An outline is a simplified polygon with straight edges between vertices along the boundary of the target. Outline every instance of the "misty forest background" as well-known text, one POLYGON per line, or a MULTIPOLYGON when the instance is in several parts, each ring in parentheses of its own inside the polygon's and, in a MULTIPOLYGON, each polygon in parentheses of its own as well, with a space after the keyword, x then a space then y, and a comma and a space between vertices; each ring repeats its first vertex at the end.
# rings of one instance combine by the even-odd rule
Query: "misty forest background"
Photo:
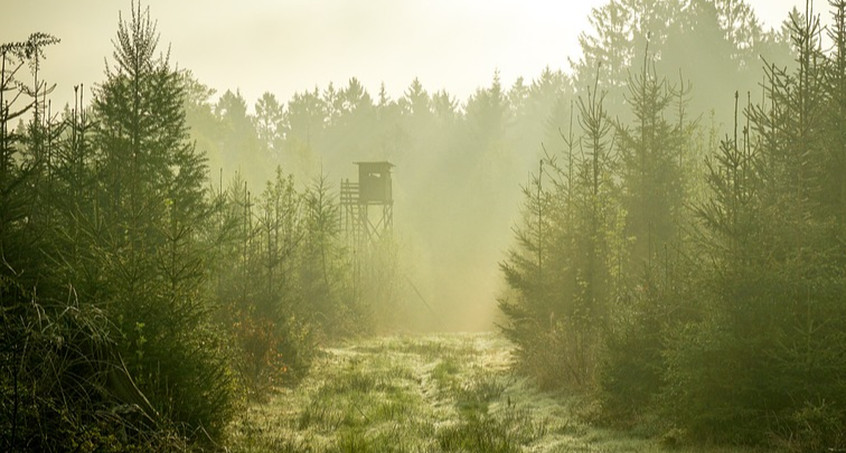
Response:
POLYGON ((102 82, 74 87, 75 104, 60 108, 49 101, 53 86, 39 76, 60 39, 38 32, 25 41, 2 44, 0 82, 0 449, 37 451, 202 448, 224 445, 227 424, 248 402, 263 399, 278 385, 297 385, 321 346, 345 338, 405 330, 476 328, 493 325, 480 308, 497 304, 476 291, 499 288, 499 328, 516 346, 515 367, 542 387, 586 394, 596 423, 638 428, 649 435, 669 434, 685 441, 759 445, 805 451, 846 448, 846 201, 846 1, 832 0, 826 30, 814 11, 792 11, 780 30, 764 30, 748 5, 738 0, 613 0, 594 10, 580 41, 584 55, 566 72, 551 70, 504 87, 497 76, 464 101, 413 80, 400 98, 366 91, 358 80, 301 91, 285 102, 266 92, 252 107, 236 90, 219 94, 170 61, 148 10, 137 4, 121 16, 102 82), (396 165, 397 234, 367 247, 352 246, 340 228, 337 176, 351 173, 353 161, 388 160, 396 165))

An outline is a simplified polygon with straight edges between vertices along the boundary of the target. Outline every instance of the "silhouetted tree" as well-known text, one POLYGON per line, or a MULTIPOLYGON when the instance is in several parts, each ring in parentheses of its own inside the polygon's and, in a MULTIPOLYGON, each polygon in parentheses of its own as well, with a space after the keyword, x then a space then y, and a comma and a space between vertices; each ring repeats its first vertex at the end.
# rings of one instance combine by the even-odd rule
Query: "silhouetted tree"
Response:
POLYGON ((280 156, 281 151, 282 129, 281 124, 284 117, 284 111, 283 107, 272 93, 265 92, 257 102, 255 107, 256 115, 255 119, 258 138, 265 150, 277 161, 280 156))

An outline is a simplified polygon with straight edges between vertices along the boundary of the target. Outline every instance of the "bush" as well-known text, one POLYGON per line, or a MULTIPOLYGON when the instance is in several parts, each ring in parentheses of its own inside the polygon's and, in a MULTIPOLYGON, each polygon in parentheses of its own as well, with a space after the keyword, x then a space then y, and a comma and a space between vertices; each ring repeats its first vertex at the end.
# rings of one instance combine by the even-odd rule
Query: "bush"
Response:
POLYGON ((230 367, 231 359, 227 352, 223 336, 209 326, 201 325, 189 332, 180 332, 173 336, 168 336, 154 327, 155 323, 150 323, 136 333, 145 341, 127 343, 133 349, 125 353, 127 367, 144 398, 148 400, 156 416, 154 428, 167 428, 189 440, 204 443, 219 440, 227 423, 232 418, 237 392, 233 373, 230 367))
POLYGON ((124 451, 137 446, 163 442, 159 435, 148 432, 141 438, 135 422, 141 410, 118 399, 110 380, 121 368, 116 354, 115 327, 108 319, 105 312, 90 304, 78 303, 70 287, 70 301, 64 302, 39 299, 36 289, 28 290, 13 277, 0 276, 0 394, 0 448, 6 451, 124 451))
POLYGON ((790 452, 826 452, 846 450, 846 435, 843 430, 843 426, 846 426, 846 411, 822 400, 817 402, 805 402, 804 406, 793 414, 775 434, 775 444, 790 452))
POLYGON ((632 424, 637 422, 639 417, 652 408, 655 397, 661 390, 663 374, 662 339, 662 329, 656 319, 640 313, 640 319, 628 320, 607 335, 598 375, 598 395, 602 408, 604 418, 618 424, 632 424))

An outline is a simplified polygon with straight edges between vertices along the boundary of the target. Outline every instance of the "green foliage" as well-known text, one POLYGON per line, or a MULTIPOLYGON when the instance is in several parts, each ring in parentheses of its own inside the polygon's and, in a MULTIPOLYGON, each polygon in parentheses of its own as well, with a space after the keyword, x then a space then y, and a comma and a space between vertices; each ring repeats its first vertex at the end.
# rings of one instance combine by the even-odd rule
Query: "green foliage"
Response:
POLYGON ((98 125, 94 134, 96 181, 93 218, 86 220, 88 266, 95 266, 107 284, 84 288, 86 293, 100 300, 119 330, 118 350, 129 372, 163 424, 172 425, 177 432, 193 440, 218 438, 233 406, 233 389, 224 346, 210 325, 202 289, 208 276, 204 246, 200 240, 201 225, 210 211, 203 185, 206 177, 205 159, 188 141, 183 105, 184 85, 164 56, 155 57, 158 36, 148 11, 142 13, 140 4, 128 20, 120 20, 115 45, 115 65, 107 70, 107 79, 95 92, 93 111, 98 125))
POLYGON ((539 175, 533 182, 535 187, 525 188, 527 228, 517 228, 518 248, 510 252, 508 261, 501 265, 516 300, 501 299, 500 307, 510 319, 503 332, 520 347, 520 361, 546 387, 566 385, 584 389, 592 387, 598 362, 601 334, 607 327, 621 248, 621 219, 617 211, 618 196, 613 171, 616 161, 610 143, 611 124, 603 109, 603 96, 595 88, 578 101, 579 118, 582 134, 576 142, 570 138, 565 163, 559 164, 558 158, 549 156, 541 162, 539 175), (552 188, 544 191, 542 184, 544 175, 550 179, 552 188))
POLYGON ((822 76, 834 60, 820 52, 817 39, 818 23, 809 15, 802 20, 794 17, 793 34, 799 58, 796 72, 770 69, 767 89, 768 105, 747 109, 751 130, 744 130, 743 147, 736 137, 724 141, 708 176, 715 197, 699 210, 707 228, 705 235, 711 265, 704 269, 712 291, 701 296, 709 314, 700 321, 684 327, 667 349, 667 409, 679 424, 688 428, 693 436, 739 442, 764 442, 766 433, 784 440, 792 448, 811 450, 840 447, 842 441, 831 435, 830 423, 843 417, 842 382, 838 356, 844 347, 842 250, 834 232, 841 228, 827 176, 831 141, 840 131, 826 128, 824 118, 834 115, 825 99, 833 88, 822 76))
POLYGON ((165 58, 155 56, 158 37, 149 15, 134 6, 130 20, 119 22, 113 66, 107 69, 107 80, 96 89, 92 110, 86 111, 78 88, 74 106, 59 123, 41 103, 50 90, 38 78, 40 47, 56 40, 39 34, 31 44, 4 46, 3 55, 12 72, 3 72, 3 94, 17 87, 25 94, 31 91, 11 78, 20 66, 32 59, 35 100, 12 114, 14 103, 3 103, 3 227, 0 231, 4 268, 2 280, 4 366, 2 389, 10 404, 3 407, 4 445, 14 450, 169 449, 218 440, 233 408, 234 389, 225 345, 210 321, 202 288, 207 280, 206 255, 201 238, 202 223, 210 210, 204 187, 206 170, 203 156, 188 143, 184 120, 182 83, 165 58), (30 108, 34 117, 22 135, 8 132, 8 121, 30 108))
MULTIPOLYGON (((655 63, 674 72, 681 68, 698 92, 690 102, 695 116, 709 112, 716 108, 712 100, 721 98, 733 91, 756 90, 761 81, 760 58, 780 66, 789 65, 792 59, 788 34, 783 30, 766 30, 747 1, 725 0, 610 0, 593 9, 588 19, 591 26, 578 36, 583 56, 574 63, 576 86, 583 87, 590 85, 598 78, 610 95, 606 107, 613 117, 618 117, 629 123, 633 115, 624 99, 629 89, 628 79, 630 73, 640 74, 646 69, 641 64, 641 57, 647 47, 656 56, 655 63)), ((728 125, 732 117, 717 109, 717 121, 728 125)))
POLYGON ((278 171, 276 180, 268 183, 262 198, 255 203, 247 189, 247 183, 238 178, 232 181, 227 191, 218 195, 220 208, 213 228, 218 267, 215 272, 214 298, 217 309, 216 317, 234 339, 236 360, 234 364, 241 382, 254 397, 262 396, 272 385, 281 383, 289 377, 288 368, 293 364, 298 373, 306 371, 308 360, 300 361, 295 358, 307 349, 299 343, 308 339, 295 333, 297 327, 293 310, 300 305, 299 293, 292 275, 302 234, 299 196, 294 189, 292 180, 278 171), (256 215, 253 210, 257 205, 261 214, 256 215))
POLYGON ((631 272, 635 274, 645 261, 648 267, 658 253, 666 248, 677 237, 685 195, 682 163, 686 157, 685 128, 684 119, 679 117, 679 124, 672 125, 664 118, 677 89, 669 85, 667 79, 660 79, 645 67, 642 73, 629 79, 627 101, 632 105, 633 127, 617 124, 618 149, 621 159, 623 193, 621 203, 627 215, 626 224, 626 235, 633 238, 631 257, 634 262, 631 272))
MULTIPOLYGON (((608 166, 595 165, 604 159, 567 158, 556 190, 541 191, 540 178, 523 194, 527 200, 523 226, 516 228, 517 244, 502 267, 514 301, 499 304, 509 321, 504 331, 518 344, 518 366, 548 386, 572 381, 573 351, 589 343, 597 345, 589 359, 597 374, 590 386, 602 407, 602 419, 625 425, 648 424, 647 432, 667 431, 670 439, 775 446, 799 452, 842 448, 843 440, 834 427, 844 419, 842 355, 846 342, 843 306, 844 275, 841 119, 844 3, 833 2, 832 52, 821 50, 819 21, 811 14, 793 14, 789 25, 796 58, 795 69, 766 65, 763 103, 755 105, 747 94, 743 125, 738 123, 741 96, 735 94, 735 131, 717 144, 705 161, 707 191, 702 194, 689 181, 699 128, 685 120, 687 90, 673 87, 647 70, 610 89, 628 90, 632 120, 618 120, 608 166), (601 192, 597 168, 606 168, 611 190, 601 192), (678 124, 669 123, 665 114, 678 98, 678 124), (561 297, 570 298, 574 311, 562 310, 561 297), (589 331, 596 337, 577 335, 589 331)), ((609 17, 599 37, 608 41, 584 40, 593 46, 586 59, 617 52, 623 69, 635 66, 622 43, 608 44, 632 25, 636 37, 654 20, 714 16, 736 45, 758 32, 753 27, 741 32, 737 24, 755 22, 740 4, 700 2, 685 16, 672 16, 655 4, 640 5, 636 22, 627 13, 638 8, 625 2, 611 2, 594 17, 609 17)), ((600 148, 601 117, 592 114, 593 102, 582 103, 579 110, 587 154, 600 148)), ((666 61, 673 59, 673 30, 652 39, 666 61)), ((702 19, 690 32, 706 32, 702 19)), ((744 60, 740 47, 730 58, 744 60)), ((603 79, 612 68, 597 67, 603 79)))
MULTIPOLYGON (((331 191, 331 187, 325 176, 321 175, 303 192, 303 227, 308 233, 304 239, 298 261, 297 271, 304 300, 308 302, 308 309, 299 314, 319 326, 324 333, 333 337, 345 337, 367 332, 373 321, 362 301, 366 298, 361 296, 356 299, 353 276, 349 269, 350 263, 349 251, 339 222, 340 208, 337 195, 331 191)), ((384 284, 396 279, 386 278, 377 280, 384 284)))
POLYGON ((131 423, 132 415, 113 412, 110 395, 102 389, 112 370, 109 360, 113 352, 112 333, 114 329, 103 312, 92 306, 77 302, 45 301, 15 282, 16 278, 5 275, 0 280, 0 300, 3 306, 0 339, 4 348, 0 352, 0 391, 3 403, 0 410, 0 445, 9 450, 52 451, 67 449, 70 444, 86 444, 85 451, 109 447, 120 433, 112 421, 131 423))
POLYGON ((689 247, 683 234, 687 218, 683 206, 687 202, 689 187, 686 161, 692 160, 692 132, 697 126, 686 122, 684 116, 687 92, 683 84, 677 88, 648 69, 646 62, 642 74, 628 78, 628 98, 634 119, 632 125, 617 123, 616 128, 617 145, 620 154, 621 208, 626 214, 624 231, 627 239, 619 276, 618 291, 608 329, 604 333, 604 347, 597 392, 606 419, 622 424, 635 423, 645 414, 663 385, 662 370, 664 366, 662 352, 667 332, 689 318, 689 306, 683 302, 691 297, 691 273, 697 270, 684 256, 689 247), (675 99, 678 103, 678 122, 672 125, 665 117, 675 99))
POLYGON ((368 328, 366 313, 354 297, 346 250, 340 236, 338 202, 323 177, 306 190, 297 191, 293 177, 277 169, 277 178, 268 182, 261 196, 254 200, 244 179, 236 177, 225 191, 218 194, 220 209, 213 220, 210 236, 214 238, 216 259, 215 280, 210 281, 217 309, 215 316, 233 337, 238 358, 235 364, 240 379, 253 397, 262 397, 273 385, 291 385, 306 375, 319 342, 361 333, 368 328))
POLYGON ((0 254, 3 264, 0 274, 0 434, 0 448, 10 451, 117 450, 125 443, 124 427, 132 425, 134 416, 118 406, 106 386, 109 377, 119 371, 114 365, 115 327, 104 311, 89 300, 79 298, 75 286, 52 279, 53 257, 44 253, 50 250, 58 199, 52 183, 54 153, 62 127, 44 112, 43 97, 49 89, 38 77, 45 46, 55 43, 58 39, 36 32, 26 42, 1 45, 2 71, 0 75, 0 223, 0 254), (24 129, 10 130, 10 121, 21 118, 29 110, 34 116, 24 129), (21 81, 26 66, 35 80, 31 88, 21 81))
MULTIPOLYGON (((516 243, 501 266, 509 288, 500 300, 505 333, 516 345, 517 367, 545 388, 565 387, 595 394, 604 419, 626 425, 651 424, 647 432, 666 431, 665 439, 759 444, 803 452, 844 449, 846 317, 842 301, 846 282, 846 2, 832 1, 831 51, 822 50, 822 30, 813 14, 792 13, 786 31, 764 32, 747 3, 723 0, 681 2, 612 0, 591 15, 594 32, 580 37, 585 56, 572 77, 546 69, 536 81, 503 87, 498 75, 461 105, 446 92, 429 93, 416 78, 396 102, 382 90, 374 100, 358 80, 298 94, 285 105, 268 92, 256 103, 254 116, 240 92, 227 91, 212 105, 212 91, 157 53, 159 38, 149 14, 133 4, 130 17, 119 21, 113 59, 89 109, 79 88, 72 108, 57 116, 44 102, 52 89, 40 75, 46 48, 59 40, 43 33, 0 47, 0 368, 0 448, 11 450, 167 450, 209 446, 222 440, 241 392, 258 399, 277 386, 303 382, 324 342, 398 328, 417 315, 403 299, 450 303, 457 293, 441 283, 495 258, 467 252, 492 241, 490 224, 504 224, 521 174, 535 166, 537 144, 563 143, 563 150, 547 149, 536 175, 523 189, 524 219, 515 229, 516 243), (417 224, 428 288, 408 287, 397 241, 385 237, 370 246, 350 245, 341 234, 338 198, 324 175, 305 188, 298 187, 325 159, 332 175, 353 159, 385 159, 414 170, 404 180, 409 223, 417 224), (734 133, 717 143, 714 132, 690 120, 710 107, 713 98, 759 82, 757 55, 767 55, 761 105, 746 94, 745 125, 737 125, 740 96, 735 94, 734 133), (206 154, 213 164, 240 171, 227 189, 208 190, 206 154), (654 71, 681 66, 698 87, 688 115, 688 85, 674 86, 654 71), (689 51, 699 41, 710 44, 707 56, 689 51), (436 222, 438 214, 475 222, 436 222), (789 35, 796 61, 787 63, 789 35), (704 168, 695 162, 709 146, 704 168)), ((508 387, 498 380, 466 375, 455 353, 413 344, 404 351, 440 360, 424 371, 394 367, 381 374, 350 371, 346 380, 320 386, 312 406, 298 415, 300 425, 342 431, 329 450, 369 450, 392 439, 397 428, 363 429, 371 420, 410 420, 423 394, 400 396, 400 385, 431 385, 433 398, 449 398, 457 420, 437 428, 411 425, 434 449, 508 451, 533 443, 547 428, 500 400, 508 387), (358 405, 371 392, 386 400, 362 410, 358 405)), ((309 442, 298 438, 274 446, 295 451, 309 442)), ((715 125, 729 117, 714 113, 715 125)))

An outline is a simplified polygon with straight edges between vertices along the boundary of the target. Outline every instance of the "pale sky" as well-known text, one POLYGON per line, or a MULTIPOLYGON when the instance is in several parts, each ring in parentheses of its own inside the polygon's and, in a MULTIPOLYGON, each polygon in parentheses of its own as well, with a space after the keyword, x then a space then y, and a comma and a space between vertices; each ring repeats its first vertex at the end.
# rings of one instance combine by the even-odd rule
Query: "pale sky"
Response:
MULTIPOLYGON (((488 85, 497 69, 504 84, 509 86, 520 75, 531 81, 546 67, 569 70, 568 57, 579 59, 578 34, 589 26, 586 20, 591 8, 604 4, 606 0, 555 1, 539 0, 146 0, 161 36, 161 50, 171 44, 171 61, 191 70, 200 81, 221 92, 238 87, 251 105, 266 90, 286 102, 295 91, 326 87, 330 81, 344 87, 350 77, 357 77, 375 98, 382 81, 391 97, 397 99, 416 76, 428 91, 445 89, 462 101, 478 87, 488 85)), ((0 43, 24 40, 30 32, 41 31, 61 37, 62 43, 49 49, 44 76, 59 84, 53 98, 59 105, 72 100, 73 85, 82 82, 88 87, 104 79, 104 56, 110 58, 120 10, 129 13, 130 0, 4 0, 3 13, 0 17, 0 43)), ((767 26, 777 26, 795 4, 804 8, 804 0, 749 0, 767 26)), ((826 0, 813 0, 818 10, 827 16, 826 0)))

